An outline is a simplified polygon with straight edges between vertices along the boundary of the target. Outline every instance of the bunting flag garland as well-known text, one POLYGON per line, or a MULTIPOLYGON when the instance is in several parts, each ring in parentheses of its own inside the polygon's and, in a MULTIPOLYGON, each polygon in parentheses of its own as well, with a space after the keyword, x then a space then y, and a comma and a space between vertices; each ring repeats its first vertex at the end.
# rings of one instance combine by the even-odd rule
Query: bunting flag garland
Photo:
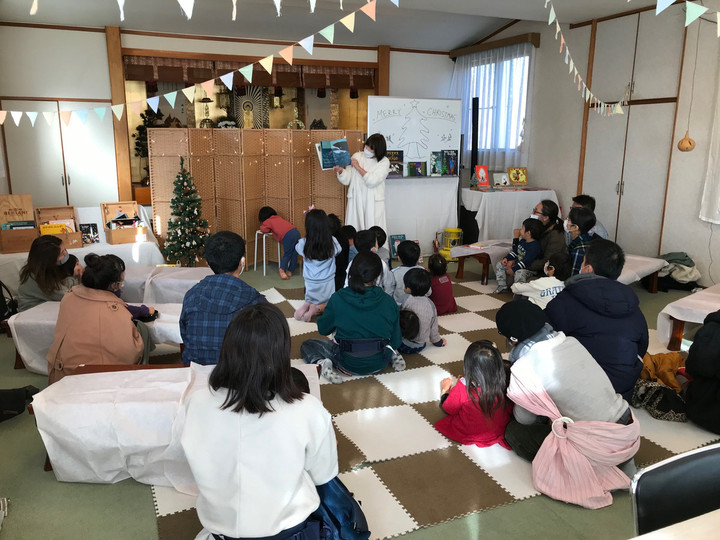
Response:
POLYGON ((93 109, 101 121, 103 120, 106 112, 107 107, 96 107, 93 109))
POLYGON ((89 111, 88 109, 82 109, 74 111, 75 113, 80 119, 82 123, 86 123, 89 111))
POLYGON ((219 77, 222 82, 229 90, 233 90, 233 80, 235 72, 233 71, 219 77))
POLYGON ((231 18, 232 22, 236 20, 237 10, 237 0, 232 0, 233 6, 231 18))
POLYGON ((164 93, 164 97, 170 106, 170 107, 174 109, 177 96, 177 91, 176 91, 165 94, 164 93))
POLYGON ((122 118, 125 105, 123 104, 117 104, 119 105, 115 105, 111 106, 113 113, 119 122, 122 118))
MULTIPOLYGON (((553 4, 552 6, 551 4, 550 14, 549 15, 548 25, 552 24, 556 19, 556 15, 553 4)), ((547 6, 547 1, 546 3, 546 8, 547 6)))
POLYGON ((192 17, 194 5, 194 0, 176 0, 189 21, 192 17))
POLYGON ((659 0, 657 1, 656 10, 656 15, 657 15, 666 9, 675 2, 673 1, 675 0, 659 0))
POLYGON ((328 42, 332 44, 334 40, 334 24, 332 24, 328 26, 319 31, 320 35, 322 35, 328 42))
POLYGON ((33 0, 29 14, 31 15, 35 15, 37 13, 38 9, 38 0, 33 0))
POLYGON ((720 11, 718 11, 717 13, 716 11, 717 30, 717 37, 720 38, 720 11))
POLYGON ((288 47, 279 51, 280 56, 289 64, 292 65, 293 63, 293 47, 292 45, 288 47))
POLYGON ((281 0, 273 0, 276 8, 278 18, 279 17, 281 16, 281 0))
POLYGON ((310 35, 299 42, 299 45, 308 52, 308 54, 313 55, 314 35, 310 35))
POLYGON ((399 0, 389 0, 397 7, 399 7, 399 0))
POLYGON ((259 61, 260 65, 270 74, 272 74, 273 59, 273 55, 270 55, 266 57, 259 61))
POLYGON ((56 114, 55 112, 51 111, 47 111, 42 113, 48 125, 52 125, 54 121, 56 114))
POLYGON ((70 123, 72 116, 73 111, 69 111, 65 110, 67 111, 60 111, 60 115, 63 122, 66 126, 70 123))
POLYGON ((314 13, 316 4, 316 0, 309 0, 310 5, 311 13, 314 13))
POLYGON ((125 18, 124 13, 124 8, 125 0, 117 0, 118 5, 120 13, 120 20, 123 21, 124 21, 125 18))
POLYGON ((157 113, 159 105, 159 101, 160 97, 158 96, 153 96, 155 97, 151 97, 147 98, 147 103, 149 107, 153 110, 153 112, 157 113))
POLYGON ((189 88, 182 89, 182 92, 185 96, 188 101, 192 103, 194 101, 194 97, 196 92, 196 88, 194 84, 193 86, 187 87, 189 88))
POLYGON ((694 3, 695 2, 685 1, 686 10, 686 14, 685 27, 689 26, 693 22, 705 13, 708 9, 707 7, 694 3))
POLYGON ((202 82, 200 85, 208 98, 211 98, 211 96, 214 96, 214 79, 210 79, 210 80, 202 82))
POLYGON ((354 31, 355 17, 355 13, 353 12, 346 16, 341 19, 340 21, 352 34, 354 31))
POLYGON ((133 102, 129 103, 130 106, 133 111, 138 115, 140 115, 143 111, 143 100, 133 102))
POLYGON ((33 127, 34 127, 36 119, 38 115, 38 112, 34 111, 27 111, 26 114, 30 120, 32 128, 33 127))
POLYGON ((10 111, 11 116, 16 126, 19 126, 23 113, 22 111, 10 111))
POLYGON ((5 121, 7 113, 7 111, 4 111, 0 110, 0 125, 3 125, 5 121))
POLYGON ((369 17, 374 21, 376 20, 376 0, 372 0, 365 4, 360 10, 362 11, 369 17))
POLYGON ((252 83, 253 73, 253 64, 250 64, 238 70, 245 78, 248 82, 250 84, 252 83))

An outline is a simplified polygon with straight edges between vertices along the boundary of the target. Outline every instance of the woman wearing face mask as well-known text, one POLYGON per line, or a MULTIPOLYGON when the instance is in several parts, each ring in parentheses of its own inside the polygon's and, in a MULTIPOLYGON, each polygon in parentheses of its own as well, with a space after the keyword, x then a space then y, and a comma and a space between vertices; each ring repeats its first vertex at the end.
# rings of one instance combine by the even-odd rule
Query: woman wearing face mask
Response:
POLYGON ((54 341, 46 357, 49 365, 49 384, 54 383, 82 364, 137 364, 143 359, 144 352, 153 346, 148 340, 145 344, 141 335, 132 320, 132 316, 125 303, 116 296, 115 292, 121 288, 124 280, 124 264, 117 256, 89 254, 85 258, 86 266, 82 276, 82 284, 74 286, 62 299, 54 336, 54 341))
POLYGON ((339 182, 349 187, 347 195, 348 200, 345 224, 354 226, 358 230, 365 230, 376 225, 387 231, 385 212, 385 181, 389 172, 390 164, 386 156, 386 141, 382 134, 377 133, 369 136, 365 143, 364 151, 355 153, 352 157, 350 165, 344 168, 336 166, 332 169, 337 173, 339 182))
POLYGON ((18 311, 25 311, 46 301, 60 301, 63 297, 78 281, 77 276, 68 276, 62 265, 68 261, 69 255, 60 238, 50 235, 43 235, 34 240, 28 254, 28 259, 20 273, 20 285, 18 291, 18 311))
POLYGON ((565 234, 562 220, 559 216, 559 209, 557 204, 551 200, 543 200, 533 208, 530 218, 538 219, 544 226, 544 231, 540 239, 541 250, 542 256, 534 260, 530 265, 529 269, 533 272, 540 275, 544 275, 544 268, 545 264, 550 258, 553 255, 562 253, 567 254, 568 250, 565 241, 565 234))

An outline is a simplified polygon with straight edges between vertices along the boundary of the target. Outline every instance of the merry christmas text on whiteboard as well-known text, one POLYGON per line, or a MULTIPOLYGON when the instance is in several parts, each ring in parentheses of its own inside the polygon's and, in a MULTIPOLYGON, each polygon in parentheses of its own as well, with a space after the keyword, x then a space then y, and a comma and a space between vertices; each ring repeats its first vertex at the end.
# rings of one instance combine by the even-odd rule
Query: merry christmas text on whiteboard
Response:
POLYGON ((380 133, 385 136, 388 150, 403 150, 403 162, 424 161, 430 165, 431 152, 447 150, 460 150, 461 99, 431 99, 376 96, 368 96, 368 125, 367 134, 380 133))

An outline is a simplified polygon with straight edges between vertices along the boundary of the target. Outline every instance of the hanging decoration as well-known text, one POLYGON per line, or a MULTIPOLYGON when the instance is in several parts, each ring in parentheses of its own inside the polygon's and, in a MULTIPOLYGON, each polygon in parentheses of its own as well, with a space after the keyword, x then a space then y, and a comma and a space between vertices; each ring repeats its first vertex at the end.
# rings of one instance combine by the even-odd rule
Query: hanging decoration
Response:
POLYGON ((694 98, 694 94, 695 78, 697 67, 699 47, 700 33, 701 26, 698 26, 696 41, 695 55, 693 67, 693 72, 690 91, 690 100, 688 109, 687 126, 686 133, 683 139, 678 142, 677 147, 681 152, 691 152, 696 146, 695 140, 689 137, 689 131, 692 109, 694 98))

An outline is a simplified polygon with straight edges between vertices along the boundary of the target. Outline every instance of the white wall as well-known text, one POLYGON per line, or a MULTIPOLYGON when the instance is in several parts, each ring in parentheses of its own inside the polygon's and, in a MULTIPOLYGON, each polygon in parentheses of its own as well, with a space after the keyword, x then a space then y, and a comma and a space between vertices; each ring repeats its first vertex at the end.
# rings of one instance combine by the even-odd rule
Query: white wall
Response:
POLYGON ((403 97, 430 98, 447 98, 452 75, 455 63, 446 55, 397 52, 390 51, 390 85, 389 92, 390 96, 403 97))

